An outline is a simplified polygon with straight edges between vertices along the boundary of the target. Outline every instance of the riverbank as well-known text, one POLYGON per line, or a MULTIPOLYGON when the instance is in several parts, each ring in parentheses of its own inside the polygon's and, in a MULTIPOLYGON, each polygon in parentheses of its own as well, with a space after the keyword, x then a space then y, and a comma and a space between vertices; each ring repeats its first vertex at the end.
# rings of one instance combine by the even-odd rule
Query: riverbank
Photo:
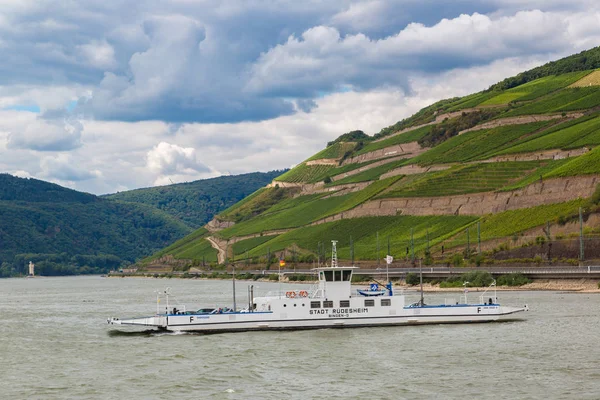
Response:
MULTIPOLYGON (((600 293, 599 281, 591 279, 541 279, 539 280, 534 280, 530 283, 520 286, 498 286, 495 290, 502 291, 558 291, 588 293, 600 293)), ((169 279, 179 279, 212 280, 221 281, 230 279, 212 277, 197 277, 191 276, 186 278, 175 276, 146 276, 138 274, 130 275, 117 275, 113 274, 109 277, 141 277, 169 279)), ((423 283, 423 292, 463 292, 464 288, 460 287, 456 288, 441 288, 439 284, 423 283)), ((393 281, 394 288, 408 290, 412 291, 421 289, 419 285, 408 285, 403 281, 393 281)), ((236 276, 236 280, 250 282, 274 282, 274 280, 266 278, 250 279, 241 279, 236 276)), ((295 284, 316 284, 318 281, 291 281, 284 276, 282 282, 295 284)), ((484 292, 488 287, 468 287, 469 292, 484 292)), ((368 284, 372 281, 365 281, 353 283, 354 286, 363 286, 368 284)))

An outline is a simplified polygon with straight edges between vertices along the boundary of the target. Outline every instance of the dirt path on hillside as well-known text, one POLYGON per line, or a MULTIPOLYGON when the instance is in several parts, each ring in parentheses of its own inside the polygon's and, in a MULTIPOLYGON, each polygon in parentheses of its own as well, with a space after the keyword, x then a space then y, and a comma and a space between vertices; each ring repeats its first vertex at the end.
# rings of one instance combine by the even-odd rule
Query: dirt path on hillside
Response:
POLYGON ((226 256, 226 252, 225 248, 222 248, 220 243, 214 238, 210 236, 206 238, 210 243, 212 247, 218 251, 218 256, 217 254, 218 262, 219 264, 223 264, 225 261, 226 256))

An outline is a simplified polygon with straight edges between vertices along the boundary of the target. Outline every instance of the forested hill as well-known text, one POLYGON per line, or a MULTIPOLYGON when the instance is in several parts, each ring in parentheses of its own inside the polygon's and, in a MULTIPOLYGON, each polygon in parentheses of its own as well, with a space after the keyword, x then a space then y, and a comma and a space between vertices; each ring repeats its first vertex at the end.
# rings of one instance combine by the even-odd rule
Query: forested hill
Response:
POLYGON ((241 200, 253 192, 269 183, 276 177, 282 174, 286 170, 279 170, 263 173, 259 172, 213 178, 191 182, 157 187, 132 190, 104 196, 105 198, 149 205, 165 212, 177 218, 192 228, 198 228, 204 225, 216 214, 241 200))
POLYGON ((0 173, 0 200, 5 201, 45 202, 66 202, 89 203, 97 200, 98 198, 91 194, 80 192, 60 186, 56 184, 32 178, 25 179, 21 179, 5 173, 0 173))
POLYGON ((24 273, 26 264, 30 261, 35 262, 37 273, 43 275, 59 275, 89 273, 101 273, 126 265, 149 255, 183 237, 204 221, 208 221, 214 214, 223 210, 270 181, 282 171, 225 177, 155 188, 141 189, 105 197, 101 197, 65 188, 55 184, 35 179, 26 179, 0 173, 0 276, 9 276, 24 273))

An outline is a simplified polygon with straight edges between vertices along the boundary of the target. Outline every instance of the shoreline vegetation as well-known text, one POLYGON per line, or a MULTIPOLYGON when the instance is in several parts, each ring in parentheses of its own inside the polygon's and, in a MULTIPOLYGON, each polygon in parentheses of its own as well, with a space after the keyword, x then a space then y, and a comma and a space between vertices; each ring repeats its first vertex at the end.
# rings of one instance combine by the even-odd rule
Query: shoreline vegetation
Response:
MULTIPOLYGON (((582 293, 600 293, 600 282, 594 279, 535 279, 521 285, 508 286, 510 285, 496 286, 496 290, 501 291, 552 291, 582 293)), ((209 280, 231 280, 231 275, 219 274, 218 276, 214 274, 201 276, 189 275, 187 276, 183 275, 179 276, 170 274, 135 274, 113 273, 106 276, 109 277, 122 278, 144 278, 167 279, 186 279, 209 280)), ((427 282, 423 281, 423 291, 431 293, 440 292, 463 292, 465 287, 451 287, 443 285, 444 282, 427 282)), ((242 273, 236 276, 236 281, 278 282, 278 274, 270 274, 262 276, 242 273)), ((406 280, 393 278, 392 280, 395 290, 420 291, 420 284, 407 284, 406 280)), ((317 279, 290 279, 284 276, 281 282, 290 283, 317 284, 317 279)), ((489 285, 485 286, 467 286, 470 293, 482 292, 489 288, 489 285)), ((374 279, 366 279, 362 280, 353 280, 353 286, 363 286, 374 281, 374 279)))

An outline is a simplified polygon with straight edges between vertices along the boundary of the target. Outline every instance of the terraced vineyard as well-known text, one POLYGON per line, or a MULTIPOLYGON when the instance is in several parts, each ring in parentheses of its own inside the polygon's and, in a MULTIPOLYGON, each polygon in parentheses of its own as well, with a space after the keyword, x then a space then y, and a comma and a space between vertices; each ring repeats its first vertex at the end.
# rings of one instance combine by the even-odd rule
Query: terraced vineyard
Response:
POLYGON ((525 173, 535 170, 540 164, 537 160, 528 162, 508 162, 475 164, 463 166, 458 166, 448 170, 425 175, 420 179, 405 186, 400 181, 379 197, 385 198, 396 197, 433 197, 459 194, 483 192, 497 190, 517 179, 525 173))
POLYGON ((578 87, 599 86, 600 84, 600 70, 596 70, 588 74, 582 78, 571 85, 571 87, 578 87))
POLYGON ((381 175, 392 170, 397 168, 407 163, 407 160, 403 159, 378 166, 348 177, 340 179, 328 185, 328 186, 332 186, 344 184, 355 183, 375 180, 379 179, 381 175))
MULTIPOLYGON (((296 185, 261 189, 220 215, 217 220, 235 222, 233 226, 209 234, 220 239, 238 241, 228 250, 239 260, 249 258, 264 264, 267 251, 288 257, 293 254, 307 263, 323 255, 323 245, 329 248, 329 240, 338 239, 338 255, 343 260, 351 259, 351 248, 355 260, 368 260, 373 265, 388 253, 388 239, 391 254, 402 265, 409 266, 413 255, 444 266, 454 258, 463 259, 468 231, 474 244, 479 224, 483 251, 477 259, 495 263, 495 248, 501 244, 504 252, 517 245, 522 235, 542 235, 541 228, 550 223, 552 232, 560 231, 562 235, 578 234, 578 226, 566 222, 577 219, 580 206, 587 217, 600 211, 600 190, 596 186, 600 180, 600 89, 596 85, 600 73, 600 47, 585 53, 551 63, 506 79, 484 91, 460 98, 441 100, 369 137, 357 129, 341 135, 331 145, 275 180, 296 185), (413 142, 432 148, 416 157, 381 161, 382 149, 413 142), (381 179, 382 174, 396 169, 398 176, 381 179), (331 165, 306 165, 308 161, 324 160, 331 165), (539 114, 554 114, 546 121, 540 121, 539 114), (394 133, 410 127, 415 129, 399 134, 394 133), (490 210, 509 210, 489 215, 490 210), (358 173, 348 176, 342 175, 353 171, 358 173), (359 164, 357 159, 370 161, 359 164)), ((208 231, 199 231, 158 254, 197 261, 200 256, 214 259, 216 252, 207 246, 208 231)), ((594 216, 589 223, 596 223, 600 216, 594 216)), ((599 230, 595 225, 587 230, 599 230)))
POLYGON ((336 143, 330 146, 309 158, 305 161, 309 161, 323 159, 338 159, 342 157, 346 152, 350 151, 355 148, 355 143, 349 143, 339 142, 341 143, 336 143))
POLYGON ((492 98, 481 103, 480 106, 507 104, 513 101, 530 101, 558 90, 573 84, 589 74, 589 71, 581 71, 555 76, 548 76, 527 83, 508 90, 492 98))
POLYGON ((263 256, 268 251, 278 251, 295 246, 316 253, 319 242, 324 243, 329 248, 331 238, 335 237, 338 241, 338 256, 343 259, 350 259, 350 241, 353 240, 354 254, 356 260, 377 260, 377 242, 379 237, 379 258, 385 257, 387 250, 387 238, 390 238, 390 253, 396 258, 406 257, 406 248, 411 246, 411 230, 416 253, 422 253, 427 246, 427 236, 431 246, 461 230, 469 224, 474 222, 477 218, 464 216, 459 217, 441 216, 428 217, 406 216, 398 217, 369 217, 344 220, 313 226, 301 228, 292 232, 281 235, 251 250, 249 255, 256 256, 263 256))
POLYGON ((528 135, 552 124, 552 122, 536 122, 527 124, 507 126, 468 132, 450 139, 430 150, 412 159, 408 162, 412 164, 426 165, 461 162, 486 159, 498 154, 504 149, 513 147, 521 137, 528 135))
POLYGON ((501 150, 495 154, 510 154, 553 149, 573 149, 600 144, 600 115, 594 118, 590 118, 576 120, 565 124, 563 129, 559 129, 560 125, 555 128, 531 137, 509 148, 501 150))

